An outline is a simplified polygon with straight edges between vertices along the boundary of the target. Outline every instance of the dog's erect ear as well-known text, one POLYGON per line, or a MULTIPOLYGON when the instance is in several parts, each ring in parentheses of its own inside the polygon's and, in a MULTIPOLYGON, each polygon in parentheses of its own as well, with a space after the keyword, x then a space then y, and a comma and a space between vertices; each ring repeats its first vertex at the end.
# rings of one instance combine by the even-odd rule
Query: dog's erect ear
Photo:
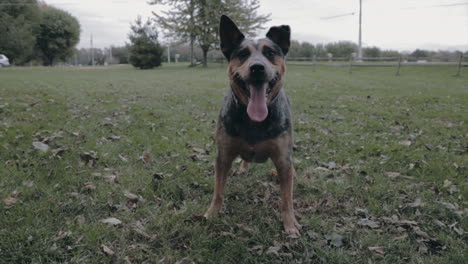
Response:
POLYGON ((290 28, 288 25, 283 25, 279 26, 271 27, 266 35, 266 36, 280 47, 283 53, 283 55, 286 55, 289 49, 290 45, 290 37, 291 33, 290 28))
POLYGON ((221 50, 226 58, 229 60, 232 52, 237 46, 239 46, 244 39, 245 38, 233 21, 229 17, 222 15, 220 19, 220 42, 221 50))

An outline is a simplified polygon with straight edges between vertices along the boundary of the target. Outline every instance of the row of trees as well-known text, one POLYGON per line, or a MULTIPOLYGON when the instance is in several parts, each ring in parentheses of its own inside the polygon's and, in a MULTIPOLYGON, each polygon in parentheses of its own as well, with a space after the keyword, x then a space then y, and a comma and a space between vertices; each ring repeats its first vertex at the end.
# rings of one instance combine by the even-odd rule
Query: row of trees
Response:
MULTIPOLYGON (((288 56, 292 58, 311 58, 315 56, 318 57, 327 57, 329 53, 334 57, 348 58, 358 51, 358 44, 348 41, 342 41, 325 44, 317 44, 315 45, 308 42, 301 42, 294 40, 291 43, 291 47, 289 51, 288 56)), ((445 51, 441 50, 437 51, 432 51, 420 49, 417 49, 410 53, 406 53, 404 54, 416 59, 420 58, 437 57, 441 58, 441 60, 448 60, 459 57, 460 51, 445 51)), ((363 47, 363 57, 371 58, 384 57, 398 57, 403 54, 395 50, 383 50, 375 46, 373 47, 363 47)))
POLYGON ((77 19, 68 13, 64 11, 35 0, 2 0, 0 7, 0 52, 10 58, 11 62, 18 65, 33 61, 38 61, 45 65, 51 65, 60 60, 65 60, 72 55, 75 47, 79 41, 80 31, 80 25, 77 19))

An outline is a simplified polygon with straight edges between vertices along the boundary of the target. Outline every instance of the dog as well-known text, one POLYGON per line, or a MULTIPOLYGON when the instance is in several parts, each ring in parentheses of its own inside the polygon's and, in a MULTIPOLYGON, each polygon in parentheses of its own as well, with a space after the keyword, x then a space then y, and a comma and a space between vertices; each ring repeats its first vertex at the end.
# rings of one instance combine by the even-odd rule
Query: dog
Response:
POLYGON ((281 216, 286 234, 295 237, 299 236, 299 225, 295 217, 293 206, 293 179, 296 175, 292 160, 293 139, 292 134, 292 125, 289 100, 283 88, 283 83, 286 71, 285 58, 290 46, 290 27, 286 25, 270 28, 265 38, 257 40, 246 39, 243 34, 229 17, 222 15, 220 21, 220 49, 228 61, 228 73, 230 88, 225 97, 220 111, 215 134, 217 149, 217 154, 215 162, 215 181, 214 192, 211 204, 204 216, 209 218, 217 214, 222 207, 227 175, 235 158, 239 156, 242 158, 241 166, 238 172, 247 172, 249 162, 257 162, 261 163, 271 159, 277 169, 280 187, 281 205, 281 216))

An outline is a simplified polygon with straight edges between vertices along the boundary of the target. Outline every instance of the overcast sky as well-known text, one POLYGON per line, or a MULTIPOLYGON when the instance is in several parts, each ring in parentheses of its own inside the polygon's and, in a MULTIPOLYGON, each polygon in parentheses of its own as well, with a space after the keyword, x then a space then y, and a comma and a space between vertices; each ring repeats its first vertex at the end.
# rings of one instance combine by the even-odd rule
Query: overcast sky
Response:
MULTIPOLYGON (((363 0, 363 46, 377 46, 384 49, 413 50, 417 48, 434 49, 455 49, 468 50, 468 0, 363 0)), ((271 20, 265 27, 282 24, 289 24, 292 29, 292 39, 314 43, 323 43, 341 40, 348 40, 357 42, 358 34, 358 22, 359 0, 261 0, 260 14, 271 14, 271 20)), ((151 11, 158 11, 157 7, 148 5, 146 0, 46 0, 47 3, 65 10, 77 17, 80 22, 82 31, 79 47, 89 47, 90 35, 93 34, 95 47, 103 48, 112 45, 122 45, 126 42, 130 24, 140 14, 143 18, 151 16, 151 11)))

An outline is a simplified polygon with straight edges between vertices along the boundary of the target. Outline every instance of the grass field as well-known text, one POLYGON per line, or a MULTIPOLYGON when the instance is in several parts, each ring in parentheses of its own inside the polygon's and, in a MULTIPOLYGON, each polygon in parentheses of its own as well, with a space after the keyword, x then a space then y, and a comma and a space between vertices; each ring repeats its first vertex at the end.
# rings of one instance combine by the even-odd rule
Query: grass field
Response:
POLYGON ((294 159, 297 172, 295 183, 295 206, 302 229, 300 239, 287 238, 283 233, 278 210, 278 187, 271 162, 254 165, 247 175, 229 177, 224 212, 214 220, 204 220, 201 216, 209 205, 213 188, 213 161, 216 150, 213 139, 217 111, 227 87, 225 65, 190 69, 182 65, 165 65, 159 69, 143 71, 124 66, 105 68, 4 68, 0 70, 0 263, 177 263, 321 263, 466 263, 468 221, 466 208, 468 164, 468 72, 456 79, 452 67, 402 68, 401 76, 395 77, 393 68, 357 68, 349 75, 346 67, 319 67, 314 73, 307 66, 290 66, 285 87, 293 104, 295 146, 294 159))

